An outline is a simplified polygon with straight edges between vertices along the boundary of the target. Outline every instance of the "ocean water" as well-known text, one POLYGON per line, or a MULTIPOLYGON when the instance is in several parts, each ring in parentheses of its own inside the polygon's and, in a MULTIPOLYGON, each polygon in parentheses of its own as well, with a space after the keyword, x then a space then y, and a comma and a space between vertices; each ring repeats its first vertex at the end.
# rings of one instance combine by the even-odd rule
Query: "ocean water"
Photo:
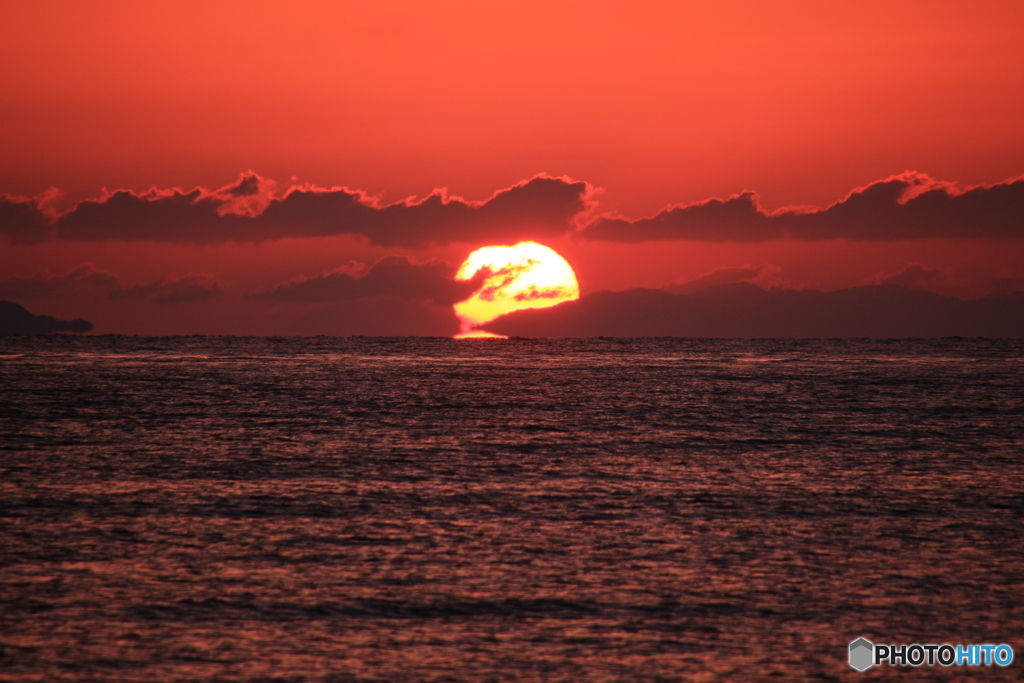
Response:
POLYGON ((0 338, 0 681, 480 681, 1021 680, 1024 658, 1024 342, 1005 340, 526 340, 56 337, 0 338), (1010 643, 1017 657, 1009 667, 878 667, 859 675, 847 665, 847 644, 859 636, 886 643, 1010 643))

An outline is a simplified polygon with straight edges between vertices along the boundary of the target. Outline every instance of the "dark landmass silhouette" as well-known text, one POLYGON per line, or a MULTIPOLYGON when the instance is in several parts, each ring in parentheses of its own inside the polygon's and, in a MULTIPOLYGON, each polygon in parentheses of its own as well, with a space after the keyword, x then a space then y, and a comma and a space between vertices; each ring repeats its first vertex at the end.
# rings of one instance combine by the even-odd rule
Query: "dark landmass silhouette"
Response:
POLYGON ((60 321, 49 315, 34 315, 22 306, 16 303, 8 301, 0 301, 0 335, 20 335, 49 334, 59 332, 90 332, 93 328, 92 323, 81 318, 77 318, 70 321, 60 321))
POLYGON ((491 331, 512 336, 535 337, 625 337, 824 338, 988 337, 993 338, 1024 338, 1024 292, 974 300, 965 300, 890 284, 862 286, 828 292, 813 290, 764 290, 748 282, 717 285, 694 293, 673 294, 663 290, 633 289, 620 292, 600 291, 550 309, 519 311, 484 326, 491 331))

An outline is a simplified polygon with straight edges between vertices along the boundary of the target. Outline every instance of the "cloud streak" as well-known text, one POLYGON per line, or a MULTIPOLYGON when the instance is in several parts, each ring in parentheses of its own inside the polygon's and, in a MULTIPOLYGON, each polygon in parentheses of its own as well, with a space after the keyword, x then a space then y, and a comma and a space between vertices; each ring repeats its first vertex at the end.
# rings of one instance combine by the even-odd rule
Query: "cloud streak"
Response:
POLYGON ((776 284, 781 270, 778 266, 770 264, 762 264, 756 265, 748 264, 743 266, 715 268, 711 271, 689 281, 667 285, 664 289, 673 294, 687 294, 697 292, 718 285, 747 282, 768 285, 776 284))
POLYGON ((419 264, 405 257, 389 256, 378 261, 363 275, 355 275, 343 269, 339 269, 308 278, 304 278, 283 283, 269 291, 246 294, 246 298, 301 303, 327 302, 379 297, 395 297, 403 299, 431 301, 440 305, 450 305, 467 297, 479 286, 480 278, 465 282, 453 280, 457 268, 443 261, 434 259, 419 264))
POLYGON ((209 275, 201 274, 196 274, 175 278, 171 278, 145 284, 139 283, 126 287, 119 287, 110 292, 110 299, 141 299, 150 300, 156 303, 175 304, 189 303, 206 300, 220 296, 222 292, 221 284, 209 275))
POLYGON ((165 278, 154 282, 123 285, 116 275, 96 268, 91 264, 84 264, 63 275, 57 275, 45 272, 26 277, 16 276, 0 280, 0 298, 17 299, 46 299, 90 291, 102 291, 110 300, 125 299, 143 299, 159 303, 173 304, 188 303, 212 298, 222 294, 222 284, 208 274, 192 274, 179 277, 165 278))
POLYGON ((908 288, 922 288, 928 285, 942 284, 950 277, 949 268, 932 268, 919 263, 911 263, 898 272, 890 274, 882 273, 875 278, 877 284, 890 285, 896 285, 908 288))
POLYGON ((95 289, 111 292, 120 287, 119 279, 113 274, 96 269, 90 264, 84 264, 63 275, 55 275, 47 272, 37 273, 27 277, 16 276, 0 280, 0 298, 20 299, 55 298, 72 292, 95 289))

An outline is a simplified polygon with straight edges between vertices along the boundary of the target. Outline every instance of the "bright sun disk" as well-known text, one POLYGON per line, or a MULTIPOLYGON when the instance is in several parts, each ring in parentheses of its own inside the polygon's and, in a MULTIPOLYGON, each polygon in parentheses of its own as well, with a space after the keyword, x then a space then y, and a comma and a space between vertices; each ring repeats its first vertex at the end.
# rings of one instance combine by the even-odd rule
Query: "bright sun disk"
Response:
POLYGON ((552 249, 538 243, 528 241, 509 246, 487 246, 472 252, 457 272, 456 280, 467 281, 483 273, 484 281, 480 288, 465 300, 454 304, 455 313, 461 319, 461 332, 455 338, 503 337, 477 328, 503 315, 520 310, 546 308, 579 298, 579 288, 574 271, 566 260, 552 249))

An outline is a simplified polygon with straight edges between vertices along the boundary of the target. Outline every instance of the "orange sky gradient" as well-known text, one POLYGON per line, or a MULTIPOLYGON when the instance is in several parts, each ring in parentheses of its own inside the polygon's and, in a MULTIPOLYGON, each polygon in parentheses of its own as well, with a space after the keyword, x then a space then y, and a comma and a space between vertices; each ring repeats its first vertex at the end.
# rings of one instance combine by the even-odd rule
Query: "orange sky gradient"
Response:
MULTIPOLYGON (((291 186, 358 189, 381 207, 447 187, 449 195, 479 203, 542 174, 589 184, 588 204, 560 233, 512 235, 548 244, 572 264, 582 292, 676 285, 743 267, 760 287, 833 289, 877 283, 906 272, 927 274, 908 285, 969 299, 1024 288, 1024 217, 1012 202, 992 211, 1005 219, 998 235, 966 225, 959 232, 907 237, 772 238, 749 241, 683 238, 632 243, 582 238, 578 232, 602 215, 620 216, 630 225, 667 208, 755 191, 765 212, 796 206, 825 208, 859 189, 911 170, 966 191, 1024 175, 1024 9, 1020 2, 720 2, 716 3, 476 2, 275 3, 254 1, 210 3, 60 2, 6 3, 0 8, 0 195, 33 199, 56 187, 65 193, 46 210, 70 213, 78 202, 115 190, 225 188, 250 169, 275 184, 279 200, 291 186)), ((284 334, 452 334, 459 329, 447 290, 416 298, 419 270, 409 271, 409 288, 385 295, 354 282, 385 257, 402 256, 419 265, 438 259, 456 268, 472 250, 490 243, 486 230, 462 237, 387 244, 349 232, 309 237, 275 236, 255 243, 162 240, 143 228, 139 238, 58 234, 36 239, 0 238, 0 295, 41 313, 91 319, 98 332, 284 334), (322 284, 335 294, 309 294, 322 284)), ((0 226, 13 235, 15 218, 0 212, 0 226)))

